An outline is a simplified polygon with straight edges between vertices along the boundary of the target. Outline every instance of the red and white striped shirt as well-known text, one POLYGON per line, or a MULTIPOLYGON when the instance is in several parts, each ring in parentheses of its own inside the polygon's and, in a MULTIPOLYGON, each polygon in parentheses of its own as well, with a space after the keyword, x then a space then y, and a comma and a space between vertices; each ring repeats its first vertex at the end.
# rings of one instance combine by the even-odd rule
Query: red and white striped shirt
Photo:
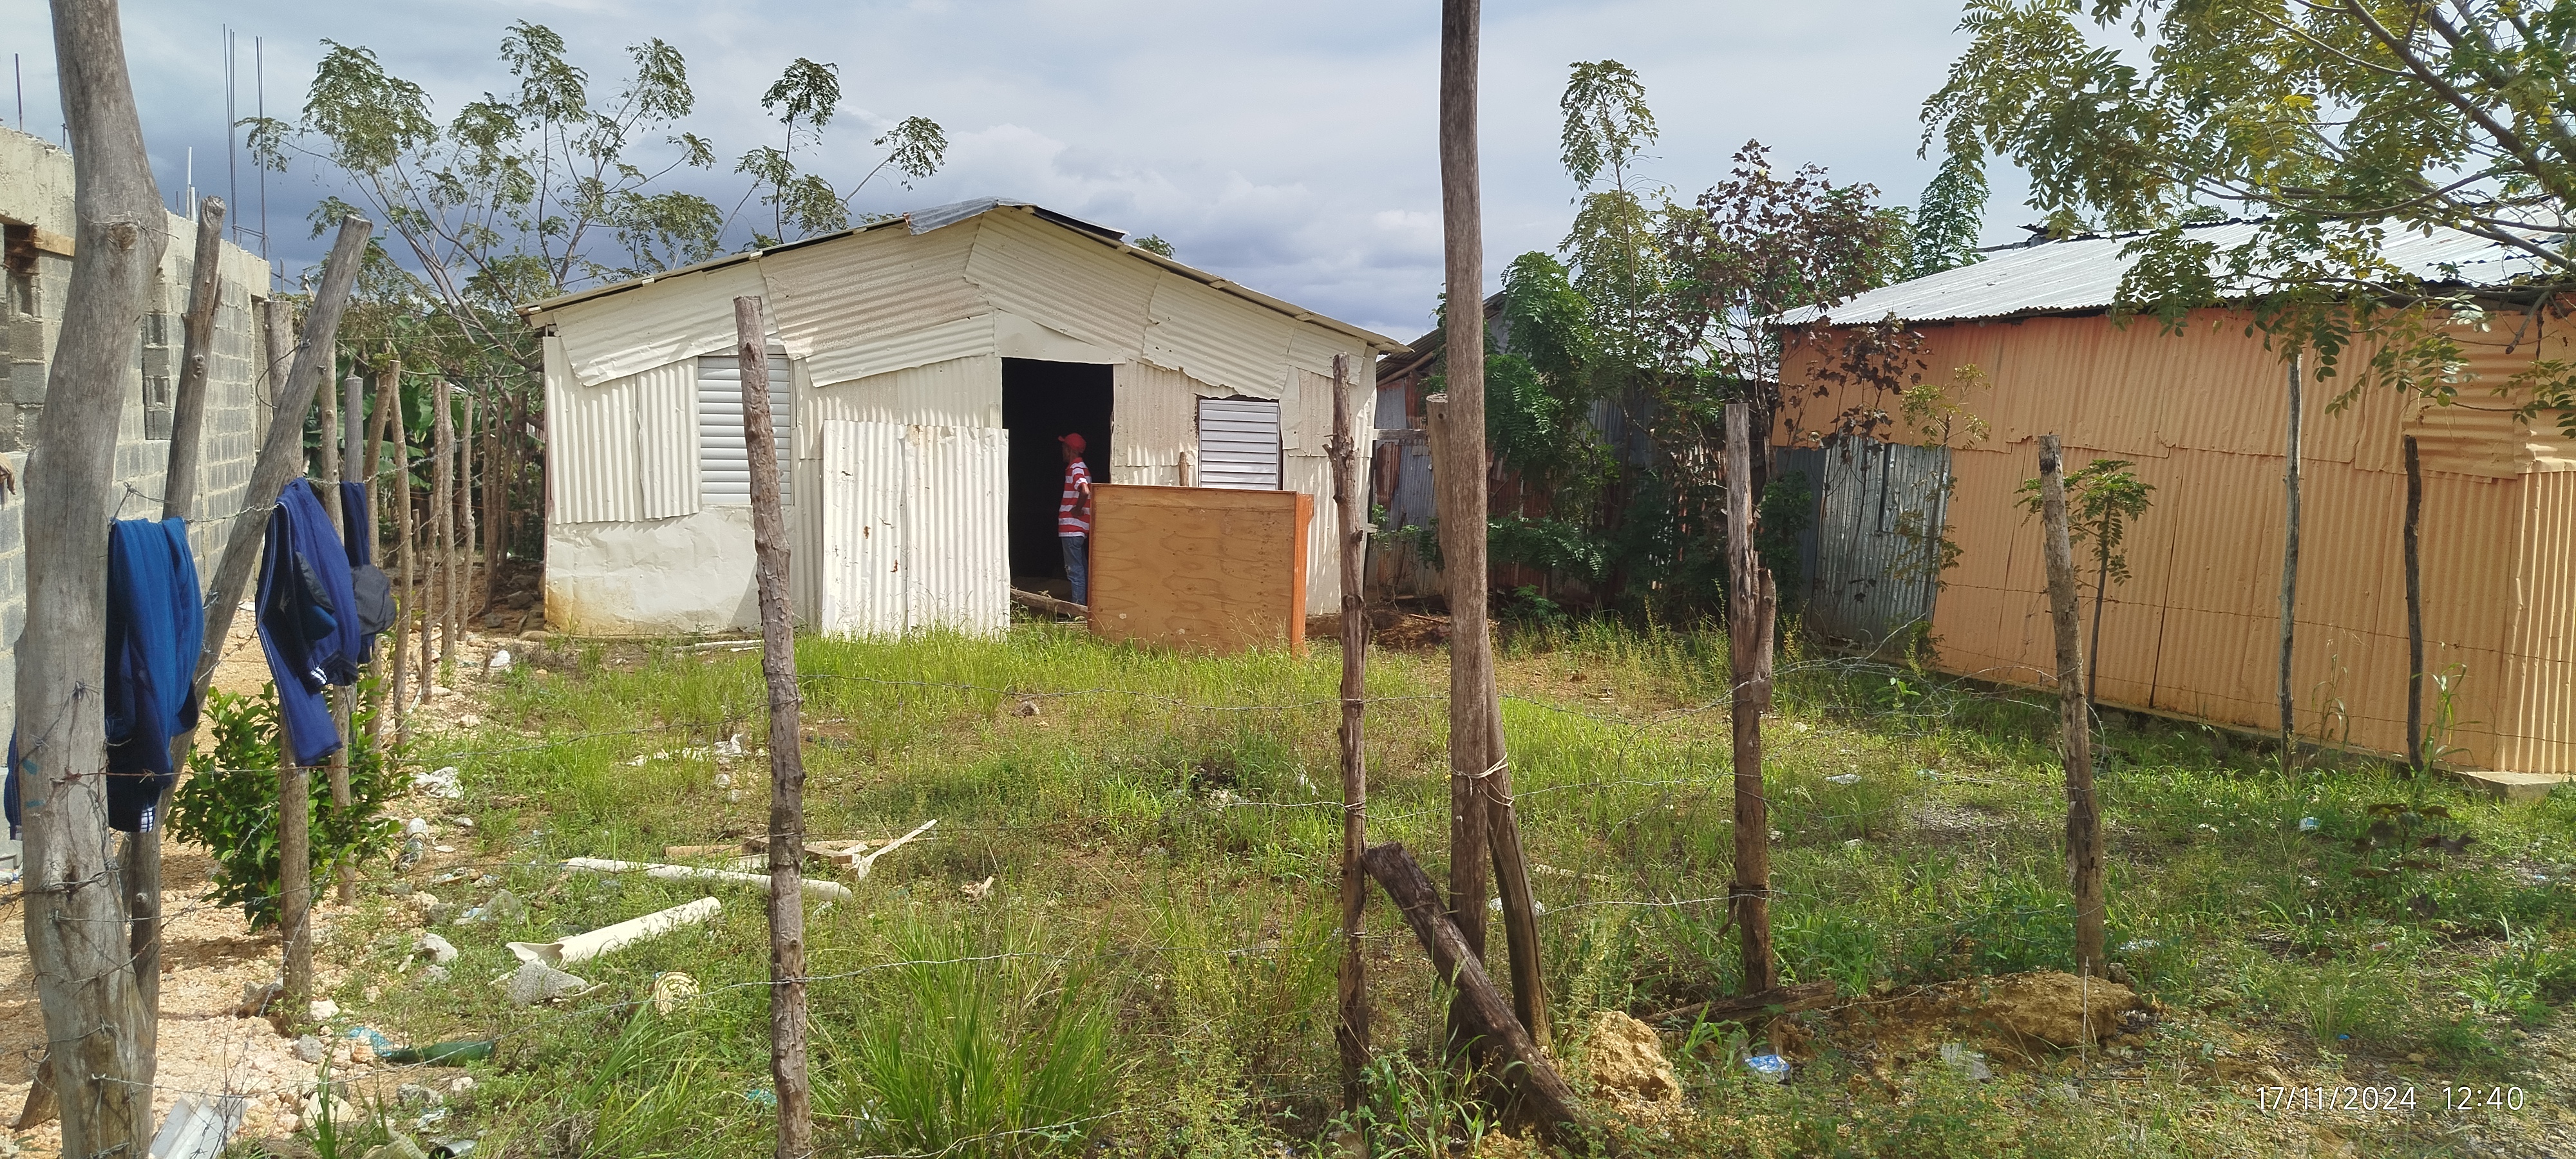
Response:
POLYGON ((1088 503, 1091 493, 1091 483, 1086 464, 1078 459, 1067 466, 1058 512, 1058 536, 1080 535, 1087 536, 1090 529, 1088 503))

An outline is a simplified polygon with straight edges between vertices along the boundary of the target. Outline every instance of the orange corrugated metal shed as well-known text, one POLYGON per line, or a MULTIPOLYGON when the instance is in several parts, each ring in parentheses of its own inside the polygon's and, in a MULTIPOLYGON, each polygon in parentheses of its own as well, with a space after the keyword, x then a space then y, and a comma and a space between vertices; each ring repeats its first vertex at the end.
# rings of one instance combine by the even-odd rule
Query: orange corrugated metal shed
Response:
MULTIPOLYGON (((2046 685, 2054 670, 2037 524, 2016 502, 2016 487, 2037 474, 2036 436, 2063 435, 2071 470, 2099 457, 2130 459, 2155 496, 2127 545, 2131 580, 2112 589, 2100 645, 2099 694, 2103 702, 2267 730, 2277 726, 2278 606, 2284 515, 2286 363, 2236 312, 2200 311, 2178 334, 2076 304, 2045 314, 1975 320, 1911 319, 1930 344, 1933 381, 1974 365, 1992 385, 1957 398, 1993 428, 1985 442, 1954 446, 1950 533, 1961 554, 1934 606, 1936 662, 1945 670, 2009 684, 2046 685)), ((2417 437, 2424 475, 2422 549, 2427 670, 2456 673, 2452 764, 2528 772, 2576 771, 2576 443, 2519 422, 2495 388, 2536 359, 2570 359, 2575 321, 2540 313, 2457 334, 2471 360, 2456 406, 2433 407, 2374 386, 2333 407, 2340 383, 2310 384, 2303 437, 2303 536, 2293 674, 2301 731, 2317 740, 2391 754, 2403 752, 2408 675, 2401 542, 2405 490, 2400 436, 2417 437)), ((1827 331, 1785 331, 1784 384, 1814 383, 1827 331)), ((2424 708, 2429 723, 2438 698, 2428 683, 2424 708)))

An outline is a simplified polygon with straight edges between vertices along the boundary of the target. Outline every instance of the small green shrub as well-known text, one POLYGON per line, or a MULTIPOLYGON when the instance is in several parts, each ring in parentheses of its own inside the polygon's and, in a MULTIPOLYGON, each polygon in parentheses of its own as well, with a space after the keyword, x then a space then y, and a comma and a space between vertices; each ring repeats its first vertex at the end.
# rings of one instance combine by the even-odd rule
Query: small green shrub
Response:
MULTIPOLYGON (((278 704, 273 684, 250 696, 210 691, 200 725, 211 733, 214 747, 189 754, 184 779, 173 794, 170 829, 176 837, 207 847, 216 863, 210 877, 217 904, 243 908, 254 931, 275 923, 281 864, 277 842, 279 790, 278 704)), ((328 779, 318 771, 309 778, 311 861, 317 891, 334 863, 358 861, 385 852, 397 830, 382 808, 399 790, 398 754, 392 747, 352 746, 349 775, 352 803, 346 810, 333 805, 328 779)), ((372 680, 359 685, 359 708, 352 725, 353 735, 364 736, 372 714, 365 705, 372 680)))

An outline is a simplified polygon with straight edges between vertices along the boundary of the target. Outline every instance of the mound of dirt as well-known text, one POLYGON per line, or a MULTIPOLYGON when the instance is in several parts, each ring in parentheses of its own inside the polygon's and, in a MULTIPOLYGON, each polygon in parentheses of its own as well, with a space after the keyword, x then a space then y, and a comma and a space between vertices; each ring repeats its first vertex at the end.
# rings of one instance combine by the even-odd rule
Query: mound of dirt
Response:
POLYGON ((1683 1091, 1675 1071, 1662 1052, 1655 1029, 1621 1011, 1607 1010, 1594 1014, 1587 1035, 1586 1063, 1591 1081, 1600 1095, 1621 1103, 1655 1103, 1679 1100, 1683 1091))
POLYGON ((2121 1033, 2143 1008, 2131 988, 2096 977, 2089 982, 2059 970, 1939 983, 1887 998, 1854 1004, 1837 1014, 1841 1040, 1867 1042, 1886 1054, 1899 1056, 1934 1053, 1942 1043, 1974 1043, 1997 1049, 2005 1057, 2069 1049, 2121 1033))

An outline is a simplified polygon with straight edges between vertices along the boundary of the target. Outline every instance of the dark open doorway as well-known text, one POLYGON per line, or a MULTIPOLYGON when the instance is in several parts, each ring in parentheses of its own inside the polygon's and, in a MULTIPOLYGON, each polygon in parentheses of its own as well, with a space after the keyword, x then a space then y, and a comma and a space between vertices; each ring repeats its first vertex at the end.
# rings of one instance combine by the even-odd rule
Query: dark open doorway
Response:
POLYGON ((1113 402, 1112 366, 1004 358, 1002 422, 1009 432, 1009 494, 1008 513, 1011 573, 1016 585, 1062 589, 1062 557, 1056 534, 1056 518, 1065 468, 1058 441, 1066 433, 1080 432, 1088 443, 1083 458, 1095 482, 1106 482, 1111 449, 1113 402))

